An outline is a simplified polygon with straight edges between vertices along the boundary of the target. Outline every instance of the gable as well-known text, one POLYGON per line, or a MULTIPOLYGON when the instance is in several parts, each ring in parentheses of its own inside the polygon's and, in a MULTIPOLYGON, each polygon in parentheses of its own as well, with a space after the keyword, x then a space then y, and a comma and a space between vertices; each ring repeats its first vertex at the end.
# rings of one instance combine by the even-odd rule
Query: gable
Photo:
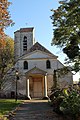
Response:
POLYGON ((48 58, 46 59, 52 58, 57 59, 57 57, 53 55, 43 52, 39 50, 35 50, 37 51, 34 51, 28 54, 26 54, 20 58, 25 59, 43 59, 48 58))
POLYGON ((27 72, 26 71, 26 75, 33 74, 46 74, 46 71, 40 69, 36 67, 33 68, 27 72))
POLYGON ((52 53, 39 43, 37 42, 25 53, 29 53, 32 52, 36 50, 39 50, 52 55, 52 53))

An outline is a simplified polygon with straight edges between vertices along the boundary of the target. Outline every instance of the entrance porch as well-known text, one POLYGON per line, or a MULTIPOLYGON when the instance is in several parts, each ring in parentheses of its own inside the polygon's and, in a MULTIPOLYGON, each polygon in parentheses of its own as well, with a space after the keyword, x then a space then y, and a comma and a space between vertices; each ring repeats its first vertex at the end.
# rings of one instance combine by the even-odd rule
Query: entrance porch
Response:
POLYGON ((33 68, 33 69, 27 72, 26 75, 26 99, 37 98, 41 98, 39 99, 43 98, 48 99, 47 92, 47 75, 45 71, 41 70, 38 68, 33 68))

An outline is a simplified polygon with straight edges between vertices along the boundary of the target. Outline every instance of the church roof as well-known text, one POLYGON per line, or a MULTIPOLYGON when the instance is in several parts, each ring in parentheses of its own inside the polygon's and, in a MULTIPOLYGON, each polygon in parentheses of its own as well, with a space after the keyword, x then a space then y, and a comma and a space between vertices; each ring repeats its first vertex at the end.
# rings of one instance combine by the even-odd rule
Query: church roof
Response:
POLYGON ((32 52, 36 50, 39 50, 46 53, 51 54, 53 56, 58 57, 53 54, 43 46, 39 43, 37 41, 26 53, 26 54, 32 52))

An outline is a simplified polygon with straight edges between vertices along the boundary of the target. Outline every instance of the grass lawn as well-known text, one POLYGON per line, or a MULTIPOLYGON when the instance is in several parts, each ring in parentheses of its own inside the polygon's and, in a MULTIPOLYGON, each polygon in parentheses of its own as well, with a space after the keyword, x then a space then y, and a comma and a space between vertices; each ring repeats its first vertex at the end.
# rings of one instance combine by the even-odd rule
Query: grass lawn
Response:
POLYGON ((16 103, 14 99, 0 99, 0 115, 5 115, 6 114, 13 109, 22 102, 21 100, 17 100, 17 101, 16 103))

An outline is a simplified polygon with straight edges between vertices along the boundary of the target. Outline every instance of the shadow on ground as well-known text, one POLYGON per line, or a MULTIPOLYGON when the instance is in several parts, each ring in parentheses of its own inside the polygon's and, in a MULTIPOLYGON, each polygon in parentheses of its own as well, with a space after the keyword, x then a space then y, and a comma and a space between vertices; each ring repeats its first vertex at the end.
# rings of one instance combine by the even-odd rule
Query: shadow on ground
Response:
POLYGON ((49 104, 47 100, 28 100, 30 101, 26 101, 18 107, 17 108, 15 112, 13 117, 10 117, 10 120, 63 120, 61 116, 58 116, 55 112, 54 114, 53 109, 49 104))

